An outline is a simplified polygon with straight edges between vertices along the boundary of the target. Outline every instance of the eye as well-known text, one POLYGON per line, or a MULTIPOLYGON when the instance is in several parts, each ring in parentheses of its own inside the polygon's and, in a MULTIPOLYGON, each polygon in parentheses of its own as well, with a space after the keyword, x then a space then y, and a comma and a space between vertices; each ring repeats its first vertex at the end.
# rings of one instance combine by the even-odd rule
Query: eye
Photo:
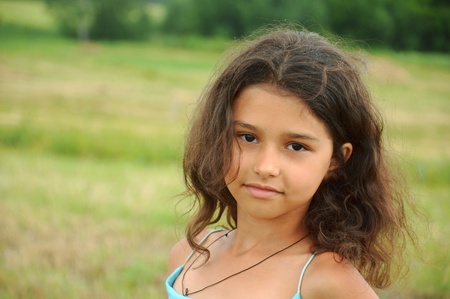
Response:
POLYGON ((287 146, 287 147, 289 150, 296 151, 302 151, 306 149, 302 144, 296 143, 292 143, 287 146))
POLYGON ((255 143, 257 140, 255 136, 251 134, 239 134, 238 137, 244 141, 250 143, 255 143))

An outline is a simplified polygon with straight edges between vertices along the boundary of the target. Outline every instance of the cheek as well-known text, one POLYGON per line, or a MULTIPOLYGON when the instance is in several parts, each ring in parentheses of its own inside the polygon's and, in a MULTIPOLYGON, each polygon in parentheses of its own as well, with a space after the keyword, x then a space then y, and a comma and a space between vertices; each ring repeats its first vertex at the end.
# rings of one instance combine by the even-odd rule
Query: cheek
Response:
POLYGON ((321 163, 315 163, 317 164, 311 167, 315 169, 316 169, 314 179, 320 183, 326 177, 328 172, 329 172, 330 166, 331 161, 327 161, 325 162, 321 161, 321 163))
POLYGON ((328 171, 328 167, 326 164, 318 163, 311 163, 311 164, 299 166, 300 167, 291 168, 290 175, 289 177, 292 178, 291 184, 295 186, 301 186, 304 190, 308 190, 314 194, 326 176, 328 171))

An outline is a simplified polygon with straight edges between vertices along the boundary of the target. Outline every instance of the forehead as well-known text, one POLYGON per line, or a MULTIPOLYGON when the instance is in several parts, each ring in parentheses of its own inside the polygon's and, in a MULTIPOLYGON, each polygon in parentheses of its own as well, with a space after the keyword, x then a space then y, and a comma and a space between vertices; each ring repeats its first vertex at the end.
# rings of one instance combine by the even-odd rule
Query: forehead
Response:
POLYGON ((270 84, 269 83, 251 85, 243 89, 234 102, 233 107, 233 114, 234 120, 242 123, 246 123, 257 127, 287 131, 309 131, 317 135, 321 135, 329 137, 328 129, 322 121, 311 111, 306 102, 297 96, 287 92, 270 84))
POLYGON ((259 83, 257 84, 250 85, 241 90, 233 103, 233 113, 235 117, 237 113, 241 115, 244 111, 249 112, 269 107, 273 108, 273 115, 284 112, 281 108, 286 107, 294 112, 298 112, 298 116, 308 114, 313 117, 317 118, 311 110, 306 102, 298 96, 290 92, 269 83, 259 83))

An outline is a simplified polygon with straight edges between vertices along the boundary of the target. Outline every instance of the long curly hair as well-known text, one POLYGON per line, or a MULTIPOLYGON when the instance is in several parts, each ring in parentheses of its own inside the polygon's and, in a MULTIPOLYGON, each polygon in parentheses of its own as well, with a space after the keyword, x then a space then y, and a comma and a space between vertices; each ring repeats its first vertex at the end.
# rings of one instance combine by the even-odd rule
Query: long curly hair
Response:
POLYGON ((381 288, 389 286, 394 268, 394 259, 399 259, 408 239, 412 234, 405 216, 405 205, 408 201, 408 195, 404 186, 398 182, 386 155, 382 140, 383 124, 382 117, 371 101, 371 97, 360 75, 360 60, 330 42, 318 34, 290 29, 279 29, 258 37, 248 42, 234 54, 227 64, 215 77, 202 95, 187 138, 183 162, 186 195, 195 199, 194 213, 187 227, 187 240, 194 249, 209 255, 209 251, 198 243, 195 238, 207 227, 225 218, 230 229, 237 227, 237 213, 236 202, 228 190, 224 178, 231 165, 234 135, 232 106, 240 91, 253 84, 268 83, 297 96, 306 102, 313 114, 325 124, 333 138, 334 157, 340 161, 341 166, 324 179, 312 199, 305 221, 314 243, 314 250, 336 252, 341 258, 350 260, 373 287, 381 288), (352 156, 345 162, 340 150, 342 145, 347 142, 353 145, 352 156))

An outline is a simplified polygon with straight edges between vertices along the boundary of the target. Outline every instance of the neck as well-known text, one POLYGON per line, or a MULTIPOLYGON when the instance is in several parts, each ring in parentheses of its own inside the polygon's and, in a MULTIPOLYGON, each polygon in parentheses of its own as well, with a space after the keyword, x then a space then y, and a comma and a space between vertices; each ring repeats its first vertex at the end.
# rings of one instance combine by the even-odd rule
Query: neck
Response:
POLYGON ((302 220, 302 217, 299 217, 300 220, 296 222, 291 218, 285 221, 281 220, 277 220, 261 221, 253 219, 238 219, 238 227, 233 236, 234 240, 232 250, 235 255, 242 255, 249 251, 260 250, 262 254, 273 251, 295 241, 308 234, 308 232, 302 220))

